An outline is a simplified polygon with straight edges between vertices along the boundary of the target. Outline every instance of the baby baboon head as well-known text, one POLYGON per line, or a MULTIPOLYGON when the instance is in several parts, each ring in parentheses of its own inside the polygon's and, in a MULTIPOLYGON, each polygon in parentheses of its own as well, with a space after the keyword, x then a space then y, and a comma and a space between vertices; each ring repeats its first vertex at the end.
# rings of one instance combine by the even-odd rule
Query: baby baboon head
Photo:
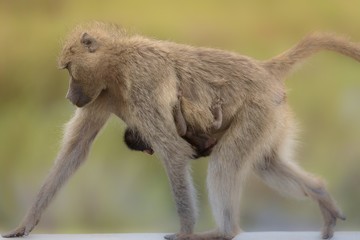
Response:
POLYGON ((119 35, 121 30, 117 27, 101 23, 93 23, 86 26, 79 26, 70 34, 65 42, 59 58, 59 68, 68 70, 70 77, 69 89, 66 96, 72 103, 78 107, 82 107, 93 101, 99 96, 101 92, 107 88, 107 82, 109 74, 111 74, 108 69, 110 62, 106 56, 109 49, 119 35))

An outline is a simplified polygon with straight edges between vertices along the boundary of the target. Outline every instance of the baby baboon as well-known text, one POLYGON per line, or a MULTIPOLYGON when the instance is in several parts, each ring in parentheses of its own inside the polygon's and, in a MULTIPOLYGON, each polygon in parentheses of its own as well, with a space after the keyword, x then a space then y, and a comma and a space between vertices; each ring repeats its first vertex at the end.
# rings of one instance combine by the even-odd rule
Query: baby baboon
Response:
MULTIPOLYGON (((209 156, 211 152, 217 141, 213 136, 212 138, 209 134, 203 133, 196 133, 191 130, 187 128, 187 125, 181 109, 181 95, 179 92, 178 97, 179 100, 174 107, 174 119, 178 133, 182 137, 191 144, 194 149, 195 153, 194 158, 197 158, 209 156)), ((139 132, 134 129, 126 128, 124 135, 124 140, 129 149, 140 151, 147 153, 152 155, 154 152, 149 143, 142 139, 139 132)), ((219 101, 213 108, 214 119, 213 126, 212 130, 217 130, 221 127, 222 119, 221 105, 219 101)))
POLYGON ((332 238, 336 220, 345 218, 320 180, 301 169, 292 159, 293 139, 296 131, 291 111, 286 101, 284 79, 298 62, 321 50, 335 51, 360 61, 360 45, 330 34, 314 34, 307 36, 291 49, 278 56, 266 61, 261 61, 227 51, 189 46, 127 34, 116 26, 100 23, 78 26, 69 36, 59 58, 59 67, 68 69, 70 76, 70 85, 67 98, 78 107, 74 116, 66 126, 61 149, 50 172, 34 202, 18 228, 3 236, 12 237, 28 235, 38 222, 43 212, 60 188, 85 160, 92 142, 112 112, 123 120, 129 127, 138 131, 144 140, 148 142, 161 159, 168 176, 180 220, 180 233, 166 236, 167 239, 231 239, 241 231, 238 223, 241 189, 243 180, 250 169, 256 172, 265 183, 276 189, 292 196, 309 197, 318 203, 324 220, 322 238, 332 238), (189 164, 194 154, 192 146, 178 134, 173 116, 173 108, 178 101, 177 92, 178 86, 182 91, 184 98, 191 100, 191 105, 184 101, 182 105, 182 111, 188 125, 196 132, 205 132, 212 127, 213 117, 211 107, 219 95, 222 100, 222 127, 210 134, 218 139, 210 156, 207 181, 210 200, 217 226, 216 230, 198 235, 193 232, 197 213, 195 190, 192 181, 189 164))
MULTIPOLYGON (((187 131, 186 135, 182 136, 185 140, 191 144, 194 149, 195 154, 192 158, 198 159, 197 158, 209 156, 213 148, 216 144, 216 139, 211 137, 207 134, 201 133, 195 133, 191 131, 187 131)), ((148 154, 152 155, 154 152, 150 145, 146 141, 142 139, 139 132, 134 129, 126 128, 124 135, 124 141, 129 149, 137 151, 141 151, 148 154)))
POLYGON ((205 133, 195 132, 188 130, 186 133, 186 135, 182 136, 187 142, 191 144, 191 145, 194 149, 195 153, 194 158, 196 159, 201 157, 205 157, 210 155, 213 148, 216 144, 217 142, 216 138, 212 137, 209 137, 209 135, 205 133))
MULTIPOLYGON (((195 133, 191 131, 187 131, 183 138, 194 148, 195 154, 193 158, 197 159, 197 158, 209 156, 213 148, 217 142, 215 138, 209 137, 209 135, 204 133, 195 133)), ((139 132, 134 129, 126 128, 124 135, 124 141, 129 149, 137 151, 141 151, 148 154, 152 155, 154 152, 150 145, 144 140, 142 138, 139 132)))
POLYGON ((209 156, 213 148, 217 142, 216 138, 211 136, 212 132, 220 129, 222 124, 222 115, 221 102, 219 98, 211 108, 211 111, 213 116, 213 120, 211 124, 211 129, 207 132, 202 132, 196 131, 192 128, 187 126, 187 124, 183 114, 182 106, 183 100, 182 92, 180 91, 178 94, 178 98, 179 100, 175 106, 174 109, 175 122, 179 135, 184 138, 188 142, 189 142, 194 149, 195 153, 194 158, 197 158, 209 156))
POLYGON ((141 151, 148 154, 152 155, 154 152, 150 145, 146 141, 141 138, 140 134, 137 130, 128 128, 126 128, 124 135, 124 141, 129 149, 137 151, 141 151))

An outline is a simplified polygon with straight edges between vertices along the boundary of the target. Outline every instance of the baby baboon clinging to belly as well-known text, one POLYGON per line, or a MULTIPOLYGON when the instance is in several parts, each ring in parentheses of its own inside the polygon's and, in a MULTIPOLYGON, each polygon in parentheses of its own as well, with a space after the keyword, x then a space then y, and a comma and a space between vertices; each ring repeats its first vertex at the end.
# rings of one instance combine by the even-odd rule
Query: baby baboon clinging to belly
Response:
MULTIPOLYGON (((217 140, 208 133, 200 132, 195 132, 190 128, 188 128, 186 121, 183 115, 181 107, 182 98, 181 91, 178 95, 179 100, 174 107, 174 119, 176 126, 178 134, 191 144, 194 149, 195 153, 194 158, 197 158, 209 156, 213 148, 216 144, 217 140)), ((147 153, 152 155, 154 152, 150 144, 143 139, 140 134, 136 129, 126 128, 124 135, 124 141, 128 147, 130 149, 147 153)), ((211 130, 218 130, 221 126, 222 121, 221 102, 219 99, 212 108, 214 119, 211 130)))
POLYGON ((93 141, 112 113, 118 116, 132 129, 136 129, 142 137, 160 157, 168 176, 180 221, 180 229, 178 233, 166 236, 169 240, 219 240, 230 239, 240 232, 239 221, 239 210, 242 183, 247 173, 252 170, 268 185, 291 196, 312 198, 318 205, 324 220, 322 238, 332 238, 337 219, 344 219, 343 215, 321 181, 298 166, 292 159, 293 140, 296 131, 292 113, 286 101, 286 91, 284 85, 284 79, 297 63, 321 50, 330 50, 349 56, 360 62, 360 45, 332 34, 313 34, 306 37, 293 47, 280 55, 265 61, 261 61, 235 53, 216 49, 196 47, 127 34, 114 24, 94 23, 75 28, 65 42, 59 60, 59 68, 68 69, 70 81, 67 97, 77 108, 74 116, 66 126, 61 148, 52 168, 33 204, 18 227, 4 237, 15 237, 28 235, 38 223, 43 212, 60 188, 85 160, 93 141), (181 111, 186 121, 186 125, 194 130, 195 135, 199 132, 205 132, 213 126, 214 115, 211 109, 219 95, 222 101, 221 107, 222 119, 220 129, 210 132, 210 137, 215 137, 218 141, 213 148, 209 159, 207 183, 210 201, 217 227, 214 231, 198 234, 193 232, 197 214, 195 189, 191 178, 190 163, 194 155, 194 149, 186 140, 179 135, 173 114, 174 107, 178 102, 177 89, 181 89, 183 96, 181 111))

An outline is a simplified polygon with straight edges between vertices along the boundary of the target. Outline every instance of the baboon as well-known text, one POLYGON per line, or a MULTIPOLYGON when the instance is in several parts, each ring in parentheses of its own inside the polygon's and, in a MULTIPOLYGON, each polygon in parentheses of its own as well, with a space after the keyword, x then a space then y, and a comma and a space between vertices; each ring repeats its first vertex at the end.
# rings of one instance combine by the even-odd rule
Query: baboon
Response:
MULTIPOLYGON (((174 119, 178 133, 182 137, 191 144, 194 149, 195 153, 194 158, 197 158, 209 156, 212 150, 216 143, 216 139, 205 133, 196 133, 189 129, 187 127, 186 121, 183 115, 181 108, 181 101, 182 97, 180 92, 178 95, 179 101, 174 107, 174 119)), ((137 130, 133 129, 127 128, 124 134, 124 141, 128 147, 130 149, 147 153, 152 155, 154 152, 149 143, 142 139, 141 135, 137 130)), ((220 101, 213 107, 214 120, 212 125, 212 129, 216 130, 221 127, 222 119, 222 115, 220 101)))
MULTIPOLYGON (((213 148, 217 142, 215 138, 211 138, 208 134, 200 133, 195 133, 191 131, 187 131, 185 136, 181 136, 194 148, 195 154, 193 158, 197 159, 197 158, 209 156, 213 148)), ((126 128, 124 135, 124 141, 129 149, 137 151, 141 151, 150 155, 151 155, 155 152, 150 145, 143 139, 138 131, 134 129, 126 128)))
MULTIPOLYGON (((203 157, 209 156, 213 148, 217 142, 215 138, 211 138, 208 134, 200 133, 196 133, 188 131, 186 135, 182 137, 194 148, 195 154, 192 158, 197 159, 203 157)), ((150 145, 144 140, 142 138, 139 132, 134 129, 126 128, 124 135, 124 141, 129 149, 137 151, 141 151, 150 155, 151 155, 155 152, 150 145)))
POLYGON ((140 134, 137 130, 128 128, 126 128, 124 135, 124 141, 129 149, 137 151, 141 151, 150 155, 152 155, 154 152, 151 146, 147 142, 143 140, 140 134))
POLYGON ((69 71, 70 85, 67 97, 77 108, 74 116, 66 126, 62 145, 53 167, 43 185, 33 204, 19 226, 3 237, 16 237, 28 235, 38 222, 43 212, 60 188, 85 160, 94 139, 112 113, 122 119, 129 127, 138 130, 144 140, 148 142, 161 159, 168 176, 180 221, 180 229, 178 233, 166 236, 168 240, 189 239, 230 239, 240 232, 239 221, 239 206, 242 182, 251 169, 268 185, 291 196, 308 197, 317 202, 324 220, 322 235, 323 239, 332 238, 337 219, 346 219, 326 189, 322 181, 306 172, 293 161, 291 152, 294 146, 294 136, 296 132, 293 115, 287 103, 284 79, 297 63, 321 50, 330 50, 343 54, 360 61, 360 45, 332 34, 309 34, 293 47, 276 57, 263 61, 226 51, 185 45, 128 34, 115 25, 100 23, 78 26, 68 37, 59 58, 59 66, 69 71), (211 127, 213 119, 211 108, 219 95, 222 100, 222 123, 219 129, 210 134, 219 140, 214 147, 209 160, 207 183, 210 201, 217 227, 215 231, 197 234, 193 232, 197 214, 195 189, 192 182, 190 164, 194 151, 190 144, 178 134, 173 117, 173 108, 177 101, 177 87, 182 90, 184 96, 191 104, 185 101, 182 105, 183 113, 188 125, 197 132, 207 132, 211 127))

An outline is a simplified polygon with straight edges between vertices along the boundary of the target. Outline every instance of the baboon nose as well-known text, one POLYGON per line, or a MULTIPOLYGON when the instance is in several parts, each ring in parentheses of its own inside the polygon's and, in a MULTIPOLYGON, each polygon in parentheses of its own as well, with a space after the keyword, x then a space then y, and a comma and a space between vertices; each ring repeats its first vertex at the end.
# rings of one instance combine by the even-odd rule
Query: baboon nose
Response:
POLYGON ((68 99, 72 104, 77 105, 77 103, 79 100, 79 96, 73 93, 73 92, 69 90, 67 94, 66 95, 66 99, 68 99))

